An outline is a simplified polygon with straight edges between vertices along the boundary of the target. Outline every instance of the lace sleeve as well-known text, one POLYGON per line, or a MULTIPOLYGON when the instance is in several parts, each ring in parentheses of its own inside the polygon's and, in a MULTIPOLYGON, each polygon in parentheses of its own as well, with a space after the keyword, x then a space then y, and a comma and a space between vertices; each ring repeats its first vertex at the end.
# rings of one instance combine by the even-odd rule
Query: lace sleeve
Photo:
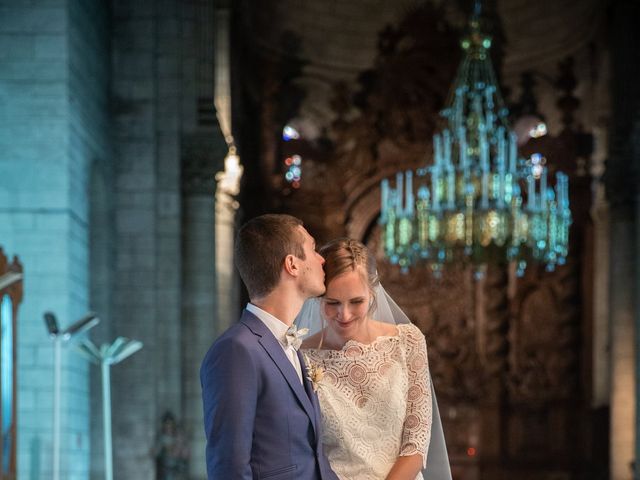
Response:
POLYGON ((432 397, 426 343, 424 335, 415 325, 408 325, 402 329, 405 330, 406 366, 408 374, 407 406, 405 419, 403 425, 402 441, 400 455, 407 456, 419 453, 423 458, 423 464, 426 465, 426 458, 431 434, 432 412, 432 397))

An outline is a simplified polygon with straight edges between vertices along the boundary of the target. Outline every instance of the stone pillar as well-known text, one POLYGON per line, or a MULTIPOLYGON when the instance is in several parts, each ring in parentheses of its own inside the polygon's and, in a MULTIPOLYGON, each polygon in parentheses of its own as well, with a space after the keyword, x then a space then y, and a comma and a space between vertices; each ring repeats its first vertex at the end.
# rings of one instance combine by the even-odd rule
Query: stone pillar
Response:
POLYGON ((636 413, 635 398, 635 381, 636 371, 634 345, 635 332, 633 290, 634 275, 633 268, 635 250, 633 245, 634 237, 634 224, 628 207, 614 212, 611 218, 610 245, 610 281, 609 285, 611 338, 611 422, 610 437, 611 479, 616 480, 624 480, 630 478, 630 465, 634 458, 635 417, 636 413))
MULTIPOLYGON (((640 187, 637 187, 636 198, 636 202, 635 237, 636 241, 635 250, 635 287, 633 291, 633 295, 635 302, 635 351, 636 357, 635 380, 636 391, 635 392, 635 409, 636 413, 635 436, 635 456, 636 468, 634 480, 639 478, 637 465, 640 460, 640 413, 640 382, 640 187)), ((640 159, 636 158, 637 162, 640 159)))
POLYGON ((117 0, 110 3, 113 22, 111 45, 111 82, 113 127, 111 131, 115 154, 115 243, 112 334, 143 341, 142 351, 111 370, 112 392, 115 478, 149 480, 155 477, 154 457, 150 453, 164 412, 170 409, 178 418, 181 410, 181 281, 180 152, 182 125, 181 106, 183 78, 181 71, 182 2, 167 0, 160 2, 132 2, 117 0))
POLYGON ((182 419, 191 450, 191 479, 206 479, 205 438, 203 431, 203 417, 199 368, 206 351, 218 335, 237 319, 237 283, 234 278, 233 255, 233 245, 235 214, 238 205, 233 196, 238 193, 238 185, 242 170, 235 155, 225 158, 225 171, 213 175, 219 163, 214 160, 223 156, 222 139, 214 144, 209 136, 195 137, 188 138, 188 145, 183 152, 183 216, 182 299, 181 361, 182 365, 182 419))
POLYGON ((609 157, 605 177, 607 196, 611 206, 610 301, 612 376, 611 397, 610 472, 612 480, 625 480, 632 477, 631 466, 636 458, 639 438, 637 427, 639 363, 636 346, 639 333, 636 323, 638 315, 637 290, 638 247, 636 199, 640 177, 638 173, 640 150, 634 125, 638 126, 640 103, 640 87, 637 82, 640 71, 640 52, 637 48, 635 37, 636 26, 640 19, 640 4, 632 0, 625 0, 612 3, 610 31, 612 120, 611 124, 609 157))
POLYGON ((224 169, 216 175, 217 184, 216 195, 216 254, 218 311, 216 326, 218 334, 230 326, 238 317, 238 287, 233 260, 233 248, 236 214, 239 205, 235 198, 238 193, 243 170, 236 152, 232 131, 230 65, 230 7, 228 1, 222 1, 217 4, 216 13, 216 47, 215 102, 219 124, 228 147, 224 169))
POLYGON ((203 432, 203 421, 201 391, 198 372, 201 360, 215 335, 214 319, 216 310, 215 283, 214 212, 214 202, 212 188, 208 195, 198 194, 193 192, 184 196, 183 203, 183 256, 182 285, 183 289, 182 308, 182 420, 189 442, 191 453, 191 474, 193 479, 206 479, 205 462, 205 438, 203 432))
POLYGON ((217 303, 216 286, 216 254, 215 247, 216 231, 215 172, 219 167, 224 150, 219 144, 225 145, 221 138, 215 145, 209 135, 193 135, 184 139, 182 158, 183 169, 182 174, 183 206, 182 239, 183 246, 181 348, 182 378, 182 419, 191 450, 191 479, 206 479, 205 438, 203 431, 203 416, 199 370, 202 359, 217 333, 216 322, 217 303))
MULTIPOLYGON (((605 196, 604 186, 599 182, 594 185, 595 191, 593 205, 591 211, 594 233, 594 259, 593 310, 594 314, 593 323, 593 342, 592 357, 593 373, 592 408, 608 407, 609 403, 609 394, 611 390, 611 374, 609 312, 609 291, 610 251, 610 215, 609 206, 605 196)), ((592 158, 592 178, 601 178, 604 171, 605 152, 598 148, 592 158)), ((606 132, 600 127, 594 130, 595 144, 606 146, 606 132)))
POLYGON ((232 144, 233 140, 231 124, 231 87, 230 78, 231 74, 230 57, 230 8, 227 1, 219 1, 216 7, 215 20, 215 42, 216 46, 215 55, 215 104, 217 115, 221 130, 228 144, 232 144))
MULTIPOLYGON (((0 43, 3 47, 0 74, 0 142, 2 146, 0 190, 0 240, 7 252, 18 255, 25 266, 24 298, 17 325, 17 469, 20 479, 52 478, 53 414, 52 410, 54 361, 53 346, 44 329, 42 314, 47 310, 54 312, 63 328, 80 318, 90 307, 90 252, 89 181, 92 162, 107 166, 111 161, 109 116, 106 107, 109 97, 108 7, 105 2, 68 0, 45 3, 2 3, 0 17, 0 43)), ((89 387, 90 367, 69 348, 62 350, 60 475, 66 479, 84 479, 88 477, 90 452, 90 408, 89 387)))
POLYGON ((225 160, 225 171, 217 174, 216 178, 218 182, 216 193, 216 255, 218 312, 216 325, 217 333, 222 332, 238 319, 238 290, 233 259, 233 248, 235 233, 235 224, 236 214, 239 204, 234 198, 239 192, 239 183, 244 169, 239 163, 239 158, 231 151, 225 160))

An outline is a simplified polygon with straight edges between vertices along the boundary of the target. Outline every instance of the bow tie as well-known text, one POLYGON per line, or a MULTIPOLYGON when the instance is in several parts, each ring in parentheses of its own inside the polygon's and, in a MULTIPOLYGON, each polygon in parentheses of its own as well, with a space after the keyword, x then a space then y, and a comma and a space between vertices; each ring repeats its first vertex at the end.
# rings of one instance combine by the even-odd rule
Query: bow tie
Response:
POLYGON ((302 342, 302 338, 309 332, 309 328, 302 328, 298 330, 297 326, 294 323, 286 332, 284 339, 286 346, 292 346, 297 351, 300 347, 302 342))

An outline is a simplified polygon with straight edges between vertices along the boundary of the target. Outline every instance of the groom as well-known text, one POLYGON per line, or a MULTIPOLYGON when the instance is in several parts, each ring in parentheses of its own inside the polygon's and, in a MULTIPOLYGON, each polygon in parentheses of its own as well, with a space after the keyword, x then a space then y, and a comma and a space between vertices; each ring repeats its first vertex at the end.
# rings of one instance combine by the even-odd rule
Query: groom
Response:
POLYGON ((207 438, 206 457, 209 480, 263 479, 337 480, 323 452, 320 436, 321 421, 317 398, 307 377, 296 334, 290 327, 306 299, 324 294, 323 258, 315 251, 315 242, 296 217, 272 214, 253 218, 238 231, 235 247, 235 261, 241 277, 247 288, 250 300, 238 323, 229 328, 212 346, 204 358, 200 372, 203 395, 205 430, 207 438))

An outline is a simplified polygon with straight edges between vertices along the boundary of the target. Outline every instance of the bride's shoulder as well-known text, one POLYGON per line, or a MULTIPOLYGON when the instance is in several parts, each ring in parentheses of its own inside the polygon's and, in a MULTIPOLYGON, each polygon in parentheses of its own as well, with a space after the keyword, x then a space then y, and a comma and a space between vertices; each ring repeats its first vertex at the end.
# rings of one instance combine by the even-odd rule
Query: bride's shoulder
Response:
POLYGON ((391 337, 398 336, 399 332, 398 326, 394 324, 383 322, 376 320, 369 320, 372 322, 374 331, 374 338, 383 337, 387 337, 387 336, 391 337))
POLYGON ((418 327, 411 323, 394 324, 373 320, 374 331, 376 337, 384 336, 417 337, 425 338, 423 334, 418 327))
POLYGON ((422 340, 424 342, 425 336, 421 330, 417 326, 412 323, 405 323, 403 324, 399 324, 398 327, 400 335, 408 338, 422 340))
POLYGON ((303 349, 316 349, 319 347, 322 337, 322 332, 319 332, 309 337, 304 339, 301 345, 302 350, 303 349))

